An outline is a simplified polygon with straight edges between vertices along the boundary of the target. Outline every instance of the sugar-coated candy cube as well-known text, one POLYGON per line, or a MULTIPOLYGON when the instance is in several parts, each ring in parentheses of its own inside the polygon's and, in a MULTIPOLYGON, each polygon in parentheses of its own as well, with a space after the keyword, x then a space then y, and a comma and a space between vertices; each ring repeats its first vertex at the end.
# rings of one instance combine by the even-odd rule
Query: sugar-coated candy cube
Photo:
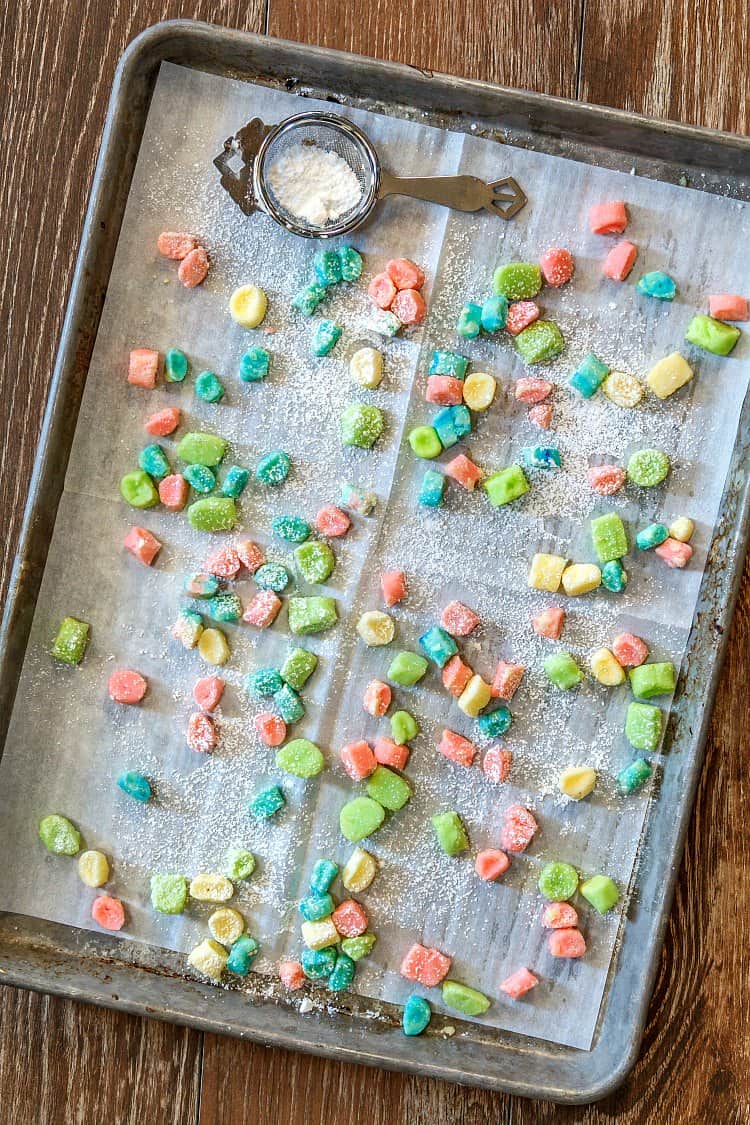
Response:
POLYGON ((482 309, 480 305, 469 302, 464 305, 460 313, 456 326, 456 333, 463 338, 470 339, 476 338, 479 334, 481 329, 481 321, 482 309))
POLYGON ((44 817, 39 824, 38 831, 39 837, 47 850, 54 854, 72 856, 79 852, 81 845, 81 837, 79 831, 69 819, 59 814, 51 814, 44 817))
POLYGON ((544 660, 544 671, 552 683, 562 690, 569 690, 576 686, 583 681, 584 676, 571 654, 563 651, 552 654, 544 660))
POLYGON ((193 249, 181 260, 177 273, 178 279, 185 288, 191 289, 201 284, 207 275, 210 267, 208 254, 204 247, 200 245, 193 249))
POLYGON ((182 260, 194 249, 201 245, 197 237, 189 233, 165 231, 158 236, 157 243, 157 248, 160 254, 172 260, 182 260))
POLYGON ((621 201, 611 201, 593 205, 589 212, 589 223, 592 233, 597 234, 622 233, 626 228, 628 220, 625 203, 621 201))
POLYGON ((327 630, 335 625, 339 619, 335 600, 329 596, 291 597, 288 603, 288 620, 291 633, 297 635, 310 635, 327 630))
POLYGON ((305 979, 305 974, 301 963, 296 961, 283 961, 279 963, 279 977, 286 988, 291 991, 296 991, 303 987, 305 979))
POLYGON ((465 380, 463 384, 463 399, 466 406, 476 412, 481 412, 489 408, 494 399, 497 385, 493 376, 485 372, 472 372, 465 380))
POLYGON ((239 374, 241 380, 248 383, 261 381, 265 379, 269 370, 271 357, 268 350, 256 345, 241 355, 239 366, 239 374))
POLYGON ((90 628, 89 624, 72 617, 65 617, 61 622, 51 650, 52 657, 71 666, 80 664, 85 654, 88 644, 90 628))
POLYGON ((320 859, 315 862, 310 877, 310 887, 313 892, 318 895, 322 895, 329 891, 335 879, 339 873, 339 868, 336 863, 328 859, 320 859))
POLYGON ((305 649, 297 647, 287 654, 280 670, 281 676, 285 683, 296 691, 301 691, 317 667, 318 659, 315 654, 305 649))
POLYGON ((237 513, 234 499, 230 497, 210 496, 197 500, 188 507, 188 519, 192 527, 196 530, 207 532, 228 531, 234 528, 237 517, 237 513))
POLYGON ((355 843, 373 834, 382 824, 385 818, 385 810, 379 802, 368 797, 355 797, 341 808, 339 816, 340 829, 343 836, 351 842, 355 843))
POLYGON ((623 281, 628 277, 635 263, 637 256, 637 249, 635 245, 627 240, 623 240, 615 245, 608 253, 602 268, 604 275, 615 281, 623 281))
POLYGON ((218 593, 221 588, 220 579, 211 573, 200 572, 189 576, 183 583, 183 589, 186 594, 193 598, 204 599, 212 597, 218 593))
POLYGON ((172 636, 180 642, 187 649, 195 648, 204 630, 202 619, 199 614, 191 610, 182 609, 171 629, 172 636))
POLYGON ((319 921, 330 916, 334 909, 334 900, 330 894, 324 892, 310 895, 306 898, 301 900, 299 904, 299 911, 305 921, 319 921))
POLYGON ((644 394, 644 386, 635 376, 623 371, 611 370, 602 384, 601 389, 610 401, 623 408, 632 408, 638 405, 644 394))
POLYGON ((108 694, 114 702, 133 705, 141 702, 145 695, 148 687, 146 679, 135 670, 117 670, 109 676, 107 687, 108 694))
POLYGON ((346 744, 340 751, 340 759, 347 774, 354 780, 361 780, 373 773, 378 763, 371 747, 365 740, 346 744))
POLYGON ((493 334, 505 328, 507 320, 508 308, 508 299, 502 294, 497 294, 484 300, 481 307, 481 329, 488 334, 493 334))
POLYGON ((169 407, 153 413, 149 416, 144 424, 144 428, 153 436, 168 436, 178 427, 180 422, 181 412, 177 407, 169 407))
POLYGON ((278 594, 283 592, 287 587, 291 579, 290 573, 283 564, 272 562, 267 562, 258 569, 254 576, 254 580, 261 590, 269 590, 278 594))
POLYGON ((439 455, 443 449, 442 443, 433 425, 421 425, 411 429, 408 434, 409 445, 416 456, 423 459, 433 459, 439 455))
POLYGON ((644 663, 648 656, 649 650, 645 642, 640 638, 631 633, 623 633, 616 637, 611 647, 613 654, 621 666, 625 668, 634 668, 644 663))
POLYGON ((595 789, 597 778, 596 772, 592 767, 584 766, 571 766, 566 768, 560 773, 558 782, 560 791, 573 800, 580 800, 589 795, 595 789))
POLYGON ((276 709, 285 723, 290 724, 298 722, 304 717, 305 708, 299 694, 286 683, 273 694, 273 702, 276 709))
POLYGON ((541 310, 535 301, 525 300, 512 303, 509 307, 506 322, 506 331, 512 336, 517 336, 526 328, 538 320, 541 313, 541 310))
POLYGON ((399 318, 390 310, 383 310, 376 307, 373 311, 366 324, 367 329, 376 334, 388 338, 394 338, 401 330, 403 325, 399 318))
POLYGON ((478 722, 479 729, 483 737, 488 738, 495 738, 505 733, 510 727, 512 723, 512 717, 508 708, 503 705, 479 717, 478 722))
POLYGON ((180 914, 184 911, 188 894, 188 881, 183 875, 166 873, 159 873, 151 876, 150 883, 150 895, 152 907, 158 912, 171 915, 180 914))
POLYGON ((240 620, 242 613, 242 604, 238 595, 228 592, 224 592, 206 600, 201 608, 205 615, 215 621, 222 623, 234 623, 240 620))
POLYGON ((408 258, 396 258, 388 261, 385 267, 386 273, 398 290, 413 289, 421 289, 425 281, 425 275, 421 267, 408 258))
POLYGON ((221 907, 210 915, 207 924, 212 937, 225 946, 233 946, 243 934, 245 929, 245 920, 240 912, 230 907, 221 907))
POLYGON ((127 381, 131 384, 148 389, 155 388, 158 373, 160 356, 157 350, 146 348, 139 348, 131 351, 129 357, 127 381))
POLYGON ((285 801, 283 793, 279 786, 273 785, 259 792, 248 804, 248 812, 257 819, 267 819, 283 808, 285 801))
POLYGON ((457 405, 463 401, 463 384, 461 380, 449 376, 433 375, 428 377, 425 395, 426 401, 440 406, 457 405))
POLYGON ((265 292, 255 285, 248 284, 239 287, 234 290, 230 298, 229 305, 230 314, 235 322, 244 328, 256 328, 261 324, 266 315, 268 302, 265 292))
POLYGON ((320 357, 327 356, 333 349, 341 337, 343 331, 341 326, 330 320, 322 320, 317 325, 312 337, 310 347, 313 355, 320 357))
POLYGON ((411 1037, 417 1036, 423 1033, 429 1025, 431 1017, 431 1009, 427 1000, 413 993, 406 1001, 402 1015, 402 1028, 405 1035, 411 1037))
POLYGON ((360 403, 350 403, 343 412, 340 418, 340 435, 341 441, 344 446, 367 449, 371 448, 383 433, 385 422, 383 413, 379 408, 370 404, 360 403))
POLYGON ((357 846, 352 853, 342 871, 342 883, 347 890, 354 893, 360 893, 368 888, 376 876, 378 867, 377 860, 369 852, 357 846))
POLYGON ((630 456, 627 467, 627 476, 631 482, 642 487, 652 487, 662 482, 669 473, 670 467, 669 459, 664 452, 656 449, 644 449, 635 452, 630 456))
POLYGON ((474 487, 482 478, 482 471, 465 454, 459 454, 444 466, 445 474, 450 477, 468 491, 473 491, 474 487))
POLYGON ((450 810, 432 817, 431 821, 439 847, 446 854, 450 856, 457 856, 469 847, 468 836, 464 825, 458 813, 454 810, 450 810))
POLYGON ((368 389, 376 389, 383 379, 384 365, 382 352, 372 347, 364 347, 357 350, 350 359, 349 370, 351 378, 360 385, 368 389))
POLYGON ((510 862, 506 854, 498 849, 485 849, 478 852, 475 861, 475 870, 479 877, 485 881, 496 881, 510 868, 510 862))
POLYGON ((113 931, 119 931, 125 925, 125 912, 124 907, 120 899, 107 895, 101 895, 94 899, 91 912, 93 920, 101 927, 113 931))
POLYGON ((601 564, 627 555, 628 547, 624 526, 618 513, 610 512, 591 520, 591 532, 593 545, 601 564))
POLYGON ((228 661, 230 654, 229 646, 225 636, 218 628, 204 628, 199 637, 197 643, 199 653, 202 659, 207 663, 214 666, 222 666, 228 661))
POLYGON ((605 914, 616 904, 619 898, 619 892, 615 883, 610 877, 602 875, 596 875, 580 884, 580 894, 601 914, 605 914))
POLYGON ((625 674, 624 670, 611 651, 603 647, 595 651, 590 658, 590 666, 592 674, 597 681, 606 686, 617 686, 625 682, 625 674))
POLYGON ((630 794, 640 788, 651 776, 653 772, 652 766, 646 759, 637 758, 617 774, 616 778, 618 787, 623 794, 630 794))
POLYGON ((639 280, 636 286, 637 293, 664 301, 673 301, 676 294, 676 284, 670 276, 661 271, 653 271, 643 275, 639 280))
POLYGON ((376 647, 388 645, 393 639, 395 635, 395 623, 392 617, 382 611, 372 610, 361 615, 356 626, 357 633, 368 647, 376 647))
POLYGON ((445 475, 429 469, 423 476, 418 497, 419 504, 426 507, 438 507, 442 506, 445 486, 445 475))
POLYGON ((496 295, 502 294, 510 301, 515 301, 532 298, 539 292, 542 286, 542 275, 540 267, 534 263, 518 262, 512 262, 501 266, 496 269, 493 276, 493 290, 496 295))
POLYGON ((176 348, 170 348, 165 354, 165 377, 167 382, 183 382, 187 375, 189 366, 187 357, 184 352, 176 348))
POLYGON ((551 901, 559 900, 564 901, 572 897, 576 892, 579 880, 578 873, 572 865, 558 861, 545 864, 540 873, 538 880, 538 886, 541 893, 544 897, 551 901))
POLYGON ((610 592, 619 593, 625 589, 628 581, 628 577, 619 560, 611 560, 603 565, 601 569, 601 585, 610 592))
POLYGON ((254 723, 259 736, 264 745, 271 747, 276 747, 282 744, 286 738, 287 728, 284 719, 274 713, 268 712, 255 716, 254 723))
POLYGON ((646 380, 651 391, 661 399, 666 399, 690 381, 693 377, 694 371, 679 352, 673 352, 655 364, 648 373, 646 380))
POLYGON ((630 670, 629 675, 631 690, 638 699, 649 699, 660 694, 670 694, 674 691, 676 684, 676 672, 673 662, 658 662, 656 663, 644 663, 630 670))
POLYGON ((373 750, 377 763, 399 771, 405 768, 410 755, 410 751, 406 741, 398 742, 386 737, 378 737, 374 742, 373 750))
POLYGON ((339 937, 333 922, 329 917, 317 921, 303 922, 300 928, 302 938, 309 949, 320 950, 338 943, 339 937))
POLYGON ((335 966, 337 959, 337 950, 329 946, 323 949, 317 950, 307 948, 302 952, 301 962, 305 976, 312 980, 320 980, 329 977, 335 966))
POLYGON ((315 518, 315 527, 319 534, 329 538, 335 538, 343 536, 348 532, 351 526, 351 521, 348 515, 341 508, 331 505, 320 509, 315 518))
POLYGON ((254 575, 257 571, 266 561, 266 557, 262 548, 252 541, 243 541, 236 544, 235 552, 241 567, 244 567, 250 574, 254 575))
POLYGON ((646 550, 651 549, 659 545, 665 541, 669 533, 666 525, 659 523, 653 523, 642 529, 636 535, 636 545, 641 550, 646 550))
POLYGON ((692 557, 693 549, 687 542, 680 542, 669 536, 664 542, 655 549, 655 554, 661 558, 670 568, 682 569, 687 565, 692 557))
POLYGON ((750 321, 750 305, 747 298, 736 294, 718 294, 709 296, 709 312, 711 317, 723 321, 750 321))
POLYGON ((451 635, 444 629, 435 625, 419 638, 419 644, 426 656, 441 669, 451 657, 457 654, 457 646, 451 635))
POLYGON ((356 937, 366 932, 368 924, 368 917, 363 907, 353 899, 347 899, 340 903, 333 912, 331 918, 339 934, 344 937, 356 937))
POLYGON ((559 328, 554 322, 547 320, 539 320, 522 330, 515 339, 515 348, 525 363, 532 365, 545 363, 557 357, 563 351, 565 344, 564 338, 559 328))
POLYGON ((459 699, 473 675, 472 669, 462 661, 460 657, 456 655, 448 661, 442 671, 442 680, 444 687, 455 697, 459 699))
POLYGON ((437 949, 415 943, 408 949, 401 962, 399 973, 407 979, 428 987, 434 987, 446 977, 451 965, 451 958, 437 949))
POLYGON ((184 435, 177 447, 177 455, 183 462, 191 464, 200 464, 213 468, 220 464, 226 454, 227 444, 225 439, 209 433, 196 433, 192 432, 184 435))
POLYGON ((392 736, 396 743, 400 745, 405 743, 415 738, 419 733, 419 726, 416 719, 410 712, 403 710, 398 710, 391 716, 390 723, 392 736))
POLYGON ((268 628, 277 617, 282 605, 281 599, 272 590, 261 590, 251 600, 246 607, 242 617, 243 621, 258 628, 268 628))
POLYGON ((469 717, 476 718, 481 710, 491 701, 491 687, 477 674, 473 674, 458 700, 458 707, 469 717))
POLYGON ((545 282, 552 287, 561 287, 570 281, 574 272, 574 264, 572 255, 566 248, 552 247, 543 254, 540 260, 540 266, 545 282))
POLYGON ((519 498, 529 491, 529 484, 520 465, 514 464, 491 475, 484 480, 483 486, 493 507, 500 507, 519 498))
POLYGON ((433 427, 443 448, 447 449, 456 444, 471 431, 472 426, 471 417, 465 405, 445 407, 436 414, 433 420, 433 427))
POLYGON ((542 919, 545 928, 554 930, 577 927, 579 919, 576 909, 569 902, 551 902, 544 908, 542 919))
POLYGON ((232 880, 248 879, 254 872, 256 865, 255 856, 245 848, 234 845, 227 850, 225 858, 225 874, 232 880))
POLYGON ((189 717, 186 739, 188 747, 195 752, 204 753, 210 752, 217 746, 218 736, 214 721, 211 716, 202 712, 196 712, 189 717))
POLYGON ((139 509, 146 509, 154 506, 159 500, 159 494, 150 476, 144 470, 140 469, 125 474, 120 480, 120 493, 124 500, 132 507, 139 509))
POLYGON ((586 944, 582 933, 576 927, 555 929, 549 934, 547 940, 547 947, 551 956, 558 958, 580 958, 586 951, 586 944))
POLYGON ((528 418, 531 423, 544 430, 548 430, 551 426, 553 414, 553 408, 551 404, 547 403, 542 403, 531 407, 528 411, 528 418))
POLYGON ((393 659, 388 669, 387 675, 390 680, 402 687, 410 687, 416 684, 425 674, 428 668, 428 662, 423 656, 407 651, 401 651, 393 659))
POLYGON ((515 396, 518 401, 528 404, 537 404, 543 402, 552 392, 553 384, 541 378, 527 375, 516 380, 515 387, 515 396))
POLYGON ((508 701, 512 699, 521 684, 525 671, 524 665, 500 660, 498 664, 492 686, 492 697, 508 701))
POLYGON ((148 779, 144 775, 134 771, 128 771, 118 777, 117 782, 118 787, 125 793, 133 799, 146 803, 151 799, 152 793, 152 788, 148 779))
POLYGON ((278 750, 275 757, 276 766, 287 774, 302 779, 308 779, 319 774, 325 768, 325 759, 319 748, 309 740, 304 738, 298 738, 292 740, 278 750))
POLYGON ((590 398, 595 394, 610 371, 610 368, 590 352, 581 362, 579 366, 569 380, 569 385, 579 392, 585 398, 590 398))
POLYGON ((602 581, 600 568, 594 564, 582 563, 568 565, 563 572, 561 581, 564 592, 569 596, 580 596, 590 592, 599 587, 602 581))
POLYGON ((368 797, 390 811, 394 812, 400 810, 411 798, 412 792, 409 783, 397 773, 384 766, 378 764, 375 770, 367 781, 367 791, 368 797))
POLYGON ((559 468, 561 464, 560 450, 555 447, 541 446, 535 446, 522 448, 522 455, 525 465, 531 469, 544 469, 559 468))
POLYGON ((354 961, 343 952, 339 952, 334 968, 328 978, 327 984, 330 990, 336 992, 347 989, 352 983, 355 973, 356 967, 354 961))
POLYGON ((241 934, 232 944, 226 966, 226 971, 239 976, 247 976, 250 970, 251 965, 259 950, 259 945, 255 938, 247 934, 241 934))
POLYGON ((239 466, 231 466, 227 471, 221 487, 221 491, 222 495, 234 498, 239 498, 249 482, 250 471, 239 466))
POLYGON ((538 553, 533 556, 527 580, 529 587, 554 593, 559 589, 563 573, 567 565, 567 559, 553 554, 538 553))
POLYGON ((482 769, 485 775, 494 783, 501 784, 508 779, 512 763, 512 752, 497 745, 487 749, 482 762, 482 769))
POLYGON ((110 867, 108 859, 100 850, 88 850, 81 853, 78 859, 78 874, 83 883, 92 888, 98 888, 108 881, 110 874, 110 867))
POLYGON ((669 526, 668 532, 670 537, 675 540, 682 543, 687 543, 693 536, 695 529, 695 524, 689 517, 677 517, 669 526))
POLYGON ((556 640, 560 638, 565 619, 565 611, 559 607, 549 607, 537 615, 532 618, 532 628, 537 635, 543 636, 549 639, 556 640))
POLYGON ((187 482, 181 474, 171 474, 160 481, 158 485, 158 497, 160 501, 169 511, 182 511, 187 501, 189 493, 189 487, 187 482))
POLYGON ((459 734, 448 729, 444 729, 437 749, 443 756, 456 763, 467 767, 472 765, 477 753, 477 748, 472 742, 459 734))
POLYGON ((445 980, 442 985, 442 999, 445 1005, 467 1016, 477 1016, 483 1014, 490 1007, 490 1000, 483 994, 477 990, 453 980, 445 980))
POLYGON ((442 628, 454 637, 462 637, 467 636, 479 625, 480 620, 476 613, 463 603, 456 601, 451 601, 442 611, 440 620, 442 628))
POLYGON ((652 753, 658 748, 662 732, 662 713, 658 707, 643 703, 633 702, 629 704, 626 716, 625 733, 628 740, 634 749, 652 753))
MULTIPOLYGON (((294 549, 294 560, 300 575, 305 582, 314 585, 326 582, 335 568, 335 555, 329 545, 321 541, 311 540, 294 549)), ((297 527, 297 535, 302 533, 301 527, 297 527)))
POLYGON ((433 352, 429 369, 429 375, 447 375, 463 381, 469 366, 469 360, 465 357, 456 353, 438 350, 433 352))
POLYGON ((336 250, 320 249, 313 257, 313 271, 320 285, 328 287, 340 283, 342 279, 342 267, 340 258, 336 250))
POLYGON ((188 465, 183 470, 182 474, 184 478, 193 489, 195 491, 201 494, 206 494, 212 492, 216 484, 216 477, 214 473, 210 468, 200 465, 188 465))
POLYGON ((195 395, 201 400, 211 404, 219 402, 224 396, 226 390, 216 374, 209 370, 205 370, 196 376, 193 386, 195 395))
POLYGON ((376 306, 381 309, 385 310, 389 310, 397 292, 397 288, 392 279, 387 272, 382 272, 373 277, 368 286, 368 293, 371 299, 376 306))
POLYGON ((291 466, 291 460, 285 452, 277 450, 263 456, 256 467, 255 475, 257 480, 262 483, 271 486, 278 486, 287 479, 291 466))
POLYGON ((590 466, 587 472, 587 480, 593 491, 600 495, 607 496, 615 494, 622 488, 626 480, 626 473, 622 467, 612 464, 590 466))
POLYGON ((389 608, 403 600, 406 595, 407 589, 407 581, 405 572, 401 569, 382 573, 380 581, 381 589, 385 605, 389 608))
POLYGON ((523 966, 500 983, 500 990, 513 999, 519 999, 539 983, 538 978, 529 970, 523 966))

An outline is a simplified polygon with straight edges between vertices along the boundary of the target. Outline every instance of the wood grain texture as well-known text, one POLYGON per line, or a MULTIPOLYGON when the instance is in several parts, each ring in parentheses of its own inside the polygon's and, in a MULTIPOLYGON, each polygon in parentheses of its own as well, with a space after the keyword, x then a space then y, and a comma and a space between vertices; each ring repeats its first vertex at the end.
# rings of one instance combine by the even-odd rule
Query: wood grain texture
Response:
MULTIPOLYGON (((750 637, 750 576, 746 575, 730 640, 728 657, 641 1058, 623 1089, 595 1108, 565 1109, 264 1048, 12 990, 0 991, 0 1120, 47 1123, 91 1121, 107 1103, 118 1106, 117 1125, 276 1123, 280 1125, 539 1125, 562 1122, 602 1125, 615 1119, 631 1125, 748 1122, 750 1115, 746 1083, 750 1021, 741 986, 749 971, 742 922, 750 892, 750 845, 743 827, 748 795, 744 740, 750 637)), ((4 79, 0 95, 5 144, 0 153, 0 188, 5 222, 0 225, 0 284, 7 341, 0 376, 0 523, 5 533, 0 568, 0 596, 6 588, 114 68, 124 46, 141 28, 166 17, 189 16, 253 30, 264 29, 264 0, 111 0, 54 0, 45 6, 17 0, 0 13, 4 79), (14 172, 18 152, 30 139, 48 162, 30 161, 23 181, 14 172), (80 51, 80 27, 86 27, 87 49, 80 51)), ((680 0, 660 6, 639 0, 551 0, 508 0, 501 7, 489 0, 470 0, 459 12, 451 0, 366 3, 341 0, 269 0, 268 27, 272 34, 461 74, 740 131, 750 129, 745 62, 750 26, 743 0, 680 0)))

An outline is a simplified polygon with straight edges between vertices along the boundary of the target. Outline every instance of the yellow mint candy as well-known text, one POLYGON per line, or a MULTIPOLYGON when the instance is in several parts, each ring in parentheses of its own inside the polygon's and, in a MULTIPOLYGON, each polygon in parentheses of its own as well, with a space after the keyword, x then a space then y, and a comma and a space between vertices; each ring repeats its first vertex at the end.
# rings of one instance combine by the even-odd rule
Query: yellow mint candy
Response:
POLYGON ((569 596, 579 596, 590 592, 601 586, 601 570, 597 565, 586 563, 582 564, 572 564, 565 569, 562 575, 562 585, 565 593, 569 596))
POLYGON ((87 850, 80 855, 78 861, 78 873, 84 884, 92 888, 98 888, 108 881, 110 874, 110 866, 107 857, 101 852, 97 850, 87 850))
POLYGON ((239 911, 228 907, 222 907, 211 914, 208 920, 208 927, 212 937, 225 946, 232 946, 245 931, 245 919, 239 911))
POLYGON ((357 350, 350 359, 349 368, 351 378, 360 385, 368 389, 376 389, 382 381, 384 372, 384 363, 382 353, 373 347, 364 347, 357 350))
POLYGON ((469 409, 479 412, 486 410, 494 400, 496 389, 496 380, 490 374, 483 372, 473 372, 463 381, 463 401, 469 409))
POLYGON ((302 939, 311 950, 319 950, 337 944, 340 939, 333 921, 330 917, 317 921, 303 922, 301 928, 302 939))
POLYGON ((595 787, 597 779, 596 771, 592 767, 586 766, 571 766, 562 771, 559 778, 559 787, 562 793, 575 800, 580 800, 590 794, 595 787))
POLYGON ((345 889, 353 893, 360 893, 370 886, 376 876, 378 865, 375 857, 365 850, 357 846, 342 870, 342 881, 345 889))
POLYGON ((491 701, 491 687, 476 673, 471 678, 463 692, 458 700, 458 706, 469 717, 477 717, 482 709, 491 701))
POLYGON ((356 627, 359 635, 366 645, 373 647, 388 645, 395 637, 395 622, 389 615, 379 611, 368 611, 361 616, 356 627))
POLYGON ((210 665, 219 666, 223 665, 228 661, 230 654, 228 643, 224 634, 217 628, 208 628, 203 630, 198 641, 198 650, 203 660, 210 665))
POLYGON ((669 536, 677 541, 685 543, 689 542, 693 535, 695 530, 695 524, 689 517, 678 517, 669 527, 669 536))
POLYGON ((661 399, 666 399, 693 378, 694 372, 682 355, 678 352, 674 352, 657 363, 649 372, 647 376, 647 383, 652 392, 661 399))
POLYGON ((189 964, 198 972, 212 980, 219 981, 225 969, 229 956, 226 950, 216 941, 212 939, 205 939, 191 951, 188 957, 189 964))
POLYGON ((238 288, 232 293, 229 304, 230 313, 235 322, 246 328, 254 328, 261 324, 266 314, 267 308, 267 298, 265 292, 257 286, 251 285, 246 285, 238 288))
POLYGON ((533 556, 528 577, 528 586, 554 593, 559 589, 562 575, 567 563, 567 559, 558 555, 538 553, 533 556))
POLYGON ((605 395, 615 404, 623 408, 632 408, 638 405, 644 394, 643 384, 634 375, 613 369, 605 379, 601 388, 605 395))
POLYGON ((590 659, 590 666, 592 674, 597 681, 606 686, 617 686, 625 682, 625 672, 610 650, 601 647, 593 653, 590 659))
POLYGON ((219 903, 228 901, 234 895, 234 885, 225 875, 213 873, 201 873, 193 878, 189 887, 190 895, 194 900, 219 903))

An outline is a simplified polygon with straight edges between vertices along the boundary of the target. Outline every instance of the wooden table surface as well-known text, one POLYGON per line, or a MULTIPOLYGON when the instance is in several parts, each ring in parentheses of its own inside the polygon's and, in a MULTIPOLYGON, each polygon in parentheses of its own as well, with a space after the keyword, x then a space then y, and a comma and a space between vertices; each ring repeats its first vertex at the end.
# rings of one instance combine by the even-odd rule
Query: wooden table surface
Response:
MULTIPOLYGON (((0 381, 2 558, 0 592, 5 594, 115 65, 126 44, 144 27, 164 18, 190 17, 559 95, 738 132, 750 132, 750 7, 742 0, 503 0, 432 1, 260 0, 9 0, 2 16, 2 81, 0 100, 5 142, 0 153, 0 289, 7 332, 0 381)), ((750 1017, 746 994, 749 957, 744 923, 750 891, 750 849, 745 824, 748 772, 743 758, 750 636, 750 583, 746 572, 732 631, 707 754, 640 1060, 621 1090, 594 1108, 563 1108, 264 1048, 8 988, 0 990, 0 1122, 88 1122, 102 1117, 115 1125, 266 1123, 277 1125, 426 1125, 620 1121, 630 1123, 745 1123, 750 1121, 747 1076, 750 1017)))

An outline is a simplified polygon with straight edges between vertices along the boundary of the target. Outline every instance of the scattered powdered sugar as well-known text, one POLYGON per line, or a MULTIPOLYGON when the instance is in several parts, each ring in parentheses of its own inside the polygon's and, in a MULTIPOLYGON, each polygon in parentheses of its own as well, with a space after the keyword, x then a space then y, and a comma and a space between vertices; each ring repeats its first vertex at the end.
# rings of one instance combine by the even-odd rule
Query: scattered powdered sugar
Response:
POLYGON ((315 144, 290 145, 270 166, 267 174, 268 184, 279 205, 296 218, 321 229, 354 209, 362 198, 362 189, 358 177, 343 157, 334 151, 326 150, 315 144))

